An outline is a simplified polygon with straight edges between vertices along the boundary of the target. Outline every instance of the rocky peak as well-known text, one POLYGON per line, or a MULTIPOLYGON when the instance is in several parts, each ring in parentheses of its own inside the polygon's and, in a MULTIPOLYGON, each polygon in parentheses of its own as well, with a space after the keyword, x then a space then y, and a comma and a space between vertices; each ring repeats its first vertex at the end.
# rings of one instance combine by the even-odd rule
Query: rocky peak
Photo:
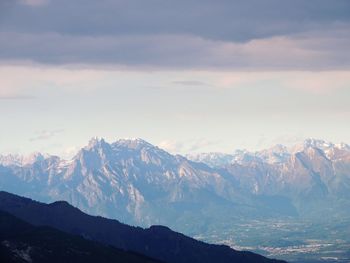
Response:
POLYGON ((93 137, 89 142, 87 146, 83 148, 86 150, 93 150, 97 151, 101 149, 105 149, 108 148, 109 145, 103 138, 93 137))
POLYGON ((123 147, 131 149, 136 149, 138 150, 142 148, 156 148, 153 145, 142 139, 138 138, 133 138, 131 139, 120 139, 118 140, 114 143, 113 144, 114 147, 123 147))
POLYGON ((42 162, 48 159, 53 159, 58 157, 47 155, 49 154, 42 154, 38 152, 34 152, 34 153, 27 155, 10 154, 6 155, 0 155, 0 164, 4 166, 24 166, 33 165, 33 164, 38 162, 42 162))
POLYGON ((311 138, 307 138, 303 143, 304 149, 311 148, 317 148, 323 150, 329 149, 330 148, 334 146, 334 144, 330 142, 323 140, 311 138))

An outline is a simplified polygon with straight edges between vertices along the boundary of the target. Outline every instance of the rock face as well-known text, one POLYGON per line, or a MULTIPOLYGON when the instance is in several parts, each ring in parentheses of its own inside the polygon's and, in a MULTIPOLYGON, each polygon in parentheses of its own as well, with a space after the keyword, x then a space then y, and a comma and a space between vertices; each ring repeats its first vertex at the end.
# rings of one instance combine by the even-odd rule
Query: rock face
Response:
POLYGON ((232 154, 203 154, 185 157, 171 154, 140 139, 128 140, 119 140, 110 144, 101 139, 92 139, 87 146, 80 150, 72 160, 62 160, 58 157, 36 154, 28 158, 13 156, 0 156, 0 189, 12 192, 47 202, 65 200, 88 213, 117 219, 127 223, 148 226, 152 224, 161 224, 183 229, 199 224, 214 225, 221 220, 230 220, 239 217, 250 218, 288 216, 317 217, 327 209, 329 216, 350 214, 350 147, 345 144, 336 145, 325 141, 310 139, 299 145, 289 148, 279 145, 263 151, 252 153, 245 151, 237 151, 232 154))
POLYGON ((33 257, 40 253, 34 254, 35 250, 42 249, 42 256, 49 260, 40 260, 32 262, 110 262, 114 257, 114 262, 153 262, 155 261, 125 251, 132 251, 158 259, 164 262, 175 263, 193 262, 204 263, 220 262, 224 263, 235 262, 258 263, 278 263, 283 261, 269 259, 253 253, 235 251, 227 246, 207 244, 185 236, 162 226, 153 226, 147 229, 125 225, 116 220, 90 216, 73 207, 66 202, 57 202, 47 205, 4 192, 0 192, 0 238, 1 243, 0 248, 7 251, 7 255, 13 253, 22 242, 22 249, 27 257, 33 257), (60 231, 84 237, 88 239, 111 245, 122 250, 118 250, 60 232, 60 231), (44 228, 38 226, 49 226, 59 230, 44 228), (21 220, 9 216, 1 210, 17 217, 21 220), (67 249, 59 253, 62 247, 67 249), (23 223, 21 219, 32 224, 23 223), (87 261, 78 261, 85 258, 87 261), (57 254, 57 258, 52 256, 57 254))

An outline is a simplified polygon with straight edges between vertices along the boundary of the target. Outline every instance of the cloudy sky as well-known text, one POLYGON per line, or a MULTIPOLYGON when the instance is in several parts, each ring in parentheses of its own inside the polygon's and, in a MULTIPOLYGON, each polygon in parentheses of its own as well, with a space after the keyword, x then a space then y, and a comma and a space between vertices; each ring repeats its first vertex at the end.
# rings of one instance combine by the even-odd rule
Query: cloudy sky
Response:
POLYGON ((230 152, 237 148, 258 149, 277 143, 293 143, 307 137, 314 137, 339 142, 350 142, 350 1, 346 0, 174 0, 0 0, 0 153, 24 153, 39 151, 68 156, 94 136, 104 137, 109 141, 127 137, 139 137, 176 153, 211 151, 230 152))

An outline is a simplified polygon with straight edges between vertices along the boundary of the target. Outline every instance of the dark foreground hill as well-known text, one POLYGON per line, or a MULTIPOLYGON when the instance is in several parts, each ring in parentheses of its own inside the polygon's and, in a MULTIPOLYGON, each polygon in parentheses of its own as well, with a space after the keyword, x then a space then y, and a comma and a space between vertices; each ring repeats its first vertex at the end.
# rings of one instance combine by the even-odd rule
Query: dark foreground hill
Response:
POLYGON ((19 263, 26 262, 43 263, 70 262, 78 263, 82 262, 87 263, 108 262, 141 263, 151 263, 160 262, 131 252, 127 252, 110 246, 100 244, 94 241, 90 241, 78 236, 73 235, 57 230, 53 228, 44 226, 40 227, 34 226, 5 212, 0 211, 0 262, 7 263, 19 263))
POLYGON ((237 262, 254 263, 276 263, 284 261, 269 259, 264 257, 250 252, 240 252, 223 245, 212 245, 193 239, 162 226, 153 226, 147 229, 125 225, 116 220, 112 220, 100 217, 90 216, 73 207, 66 202, 57 202, 50 204, 45 204, 21 197, 5 192, 0 192, 0 209, 36 226, 49 226, 71 234, 79 235, 87 239, 89 239, 117 247, 117 248, 136 252, 163 261, 173 263, 210 263, 214 262, 227 263, 237 262))

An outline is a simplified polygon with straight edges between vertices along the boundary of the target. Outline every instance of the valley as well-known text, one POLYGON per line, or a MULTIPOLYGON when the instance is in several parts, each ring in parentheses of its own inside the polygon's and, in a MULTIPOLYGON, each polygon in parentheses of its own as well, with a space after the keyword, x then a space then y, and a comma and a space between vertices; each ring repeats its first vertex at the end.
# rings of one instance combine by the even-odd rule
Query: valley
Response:
POLYGON ((238 250, 247 250, 256 252, 269 257, 281 259, 291 262, 330 262, 350 262, 350 244, 349 231, 350 219, 336 222, 332 221, 320 223, 315 223, 312 221, 298 221, 292 218, 286 218, 278 220, 271 219, 262 221, 254 220, 249 220, 244 222, 230 223, 226 225, 219 225, 217 229, 207 229, 209 230, 194 237, 207 242, 226 244, 238 250))

